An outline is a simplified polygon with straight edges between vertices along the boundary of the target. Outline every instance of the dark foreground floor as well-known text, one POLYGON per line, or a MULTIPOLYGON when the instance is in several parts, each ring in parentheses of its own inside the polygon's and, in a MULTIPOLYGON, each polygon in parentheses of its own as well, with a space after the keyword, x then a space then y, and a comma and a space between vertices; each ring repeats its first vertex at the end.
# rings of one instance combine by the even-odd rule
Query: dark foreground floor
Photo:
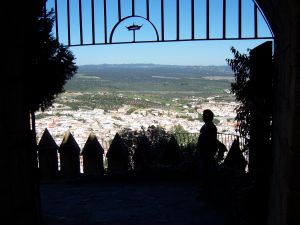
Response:
POLYGON ((41 184, 41 190, 44 225, 58 225, 62 224, 69 225, 168 225, 225 225, 224 214, 213 207, 209 206, 202 199, 197 200, 199 189, 197 185, 191 181, 183 181, 179 182, 171 181, 166 182, 158 181, 150 182, 125 182, 85 183, 69 184, 65 183, 47 184, 41 184))

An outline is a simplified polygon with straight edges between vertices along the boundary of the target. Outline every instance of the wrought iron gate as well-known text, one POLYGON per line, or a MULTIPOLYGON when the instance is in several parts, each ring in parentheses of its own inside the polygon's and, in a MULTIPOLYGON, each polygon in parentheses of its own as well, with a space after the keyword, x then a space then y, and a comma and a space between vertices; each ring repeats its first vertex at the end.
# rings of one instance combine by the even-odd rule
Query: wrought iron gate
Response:
POLYGON ((232 40, 255 39, 272 39, 273 35, 270 28, 268 34, 260 34, 259 27, 262 24, 269 27, 267 22, 256 2, 252 0, 48 0, 45 9, 53 9, 56 18, 54 34, 59 41, 68 46, 93 45, 132 43, 159 42, 185 41, 206 40, 232 40), (133 38, 123 35, 127 32, 132 30, 133 38), (136 33, 143 34, 136 38, 136 33))

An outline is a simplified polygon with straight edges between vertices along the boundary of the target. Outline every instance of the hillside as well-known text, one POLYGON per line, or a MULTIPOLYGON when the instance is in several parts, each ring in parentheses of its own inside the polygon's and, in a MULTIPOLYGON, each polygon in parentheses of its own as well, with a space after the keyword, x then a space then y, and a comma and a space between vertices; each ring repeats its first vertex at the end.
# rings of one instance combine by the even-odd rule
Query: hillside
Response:
POLYGON ((235 108, 234 97, 230 92, 230 85, 234 78, 228 67, 203 67, 154 65, 148 64, 126 64, 124 65, 92 65, 80 66, 77 74, 69 81, 65 87, 66 92, 56 98, 55 105, 45 112, 41 112, 36 114, 37 134, 39 138, 46 126, 60 144, 64 132, 68 129, 72 130, 78 143, 83 146, 90 132, 94 131, 101 140, 107 143, 122 129, 139 130, 142 126, 147 127, 151 125, 160 126, 168 130, 173 129, 174 125, 180 125, 186 132, 197 133, 201 125, 201 113, 203 109, 210 108, 215 114, 215 122, 220 132, 235 133, 234 119, 235 115, 234 108, 235 108))
POLYGON ((160 76, 184 78, 197 78, 209 76, 232 76, 233 74, 229 66, 187 66, 169 65, 147 64, 102 64, 98 65, 87 65, 79 66, 78 73, 83 75, 104 77, 109 76, 114 76, 115 78, 127 76, 132 76, 136 77, 143 78, 154 76, 160 76))
POLYGON ((198 96, 202 95, 205 97, 213 95, 217 95, 224 92, 225 89, 229 89, 233 76, 231 69, 227 66, 178 66, 166 65, 144 64, 102 64, 100 65, 89 65, 79 66, 78 72, 73 79, 68 82, 66 86, 66 91, 96 91, 119 92, 159 92, 164 93, 168 92, 187 93, 197 93, 198 96))

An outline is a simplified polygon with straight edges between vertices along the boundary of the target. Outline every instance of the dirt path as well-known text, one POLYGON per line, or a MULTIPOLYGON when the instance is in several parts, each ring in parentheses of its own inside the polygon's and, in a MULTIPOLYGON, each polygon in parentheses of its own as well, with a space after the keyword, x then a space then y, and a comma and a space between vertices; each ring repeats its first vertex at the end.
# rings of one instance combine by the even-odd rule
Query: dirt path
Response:
POLYGON ((199 188, 192 182, 137 182, 133 183, 115 182, 108 182, 103 184, 99 183, 87 184, 42 184, 41 189, 43 216, 45 225, 149 225, 197 225, 201 224, 206 225, 224 225, 224 215, 219 211, 210 207, 202 201, 196 199, 199 188))

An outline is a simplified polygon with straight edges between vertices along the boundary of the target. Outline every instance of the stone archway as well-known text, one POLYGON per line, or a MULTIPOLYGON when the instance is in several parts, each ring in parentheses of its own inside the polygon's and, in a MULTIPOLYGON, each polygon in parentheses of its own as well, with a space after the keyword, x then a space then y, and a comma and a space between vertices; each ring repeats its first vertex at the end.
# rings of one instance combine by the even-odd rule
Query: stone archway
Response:
POLYGON ((299 20, 300 6, 299 1, 292 0, 286 1, 277 1, 257 0, 270 23, 275 36, 275 47, 274 56, 275 66, 274 70, 275 80, 275 94, 273 126, 273 145, 272 150, 273 164, 270 199, 269 206, 269 224, 278 225, 297 224, 299 221, 300 183, 299 179, 300 147, 298 139, 300 135, 299 129, 300 123, 299 117, 300 113, 299 96, 300 98, 300 72, 299 68, 300 64, 299 60, 300 54, 299 48, 300 18, 299 20))

